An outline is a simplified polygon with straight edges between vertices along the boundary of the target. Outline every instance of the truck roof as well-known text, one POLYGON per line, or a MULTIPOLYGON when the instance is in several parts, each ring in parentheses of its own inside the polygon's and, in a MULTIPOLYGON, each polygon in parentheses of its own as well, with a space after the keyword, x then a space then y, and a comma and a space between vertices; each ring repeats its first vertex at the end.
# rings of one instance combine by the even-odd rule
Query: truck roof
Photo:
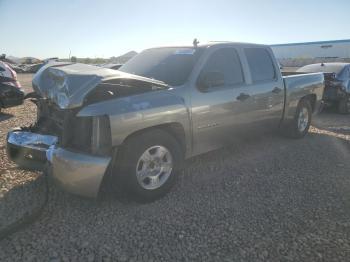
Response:
POLYGON ((209 42, 204 44, 198 45, 201 46, 207 46, 224 45, 231 45, 248 46, 260 46, 269 47, 266 45, 253 43, 241 42, 224 41, 211 41, 209 42))
MULTIPOLYGON (((247 46, 254 47, 252 46, 263 47, 270 47, 267 45, 260 44, 241 42, 223 41, 209 41, 211 42, 207 42, 198 44, 198 47, 203 47, 220 46, 230 46, 234 45, 241 46, 247 46)), ((192 48, 195 46, 191 45, 178 45, 176 46, 161 46, 150 48, 146 48, 148 49, 161 48, 192 48)))

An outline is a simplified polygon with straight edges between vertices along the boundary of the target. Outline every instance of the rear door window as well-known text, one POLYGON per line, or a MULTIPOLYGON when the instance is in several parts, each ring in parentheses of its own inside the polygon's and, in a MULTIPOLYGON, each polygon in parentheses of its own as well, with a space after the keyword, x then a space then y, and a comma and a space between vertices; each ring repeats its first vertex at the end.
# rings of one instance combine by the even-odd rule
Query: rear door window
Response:
POLYGON ((246 48, 245 50, 245 54, 247 59, 251 74, 253 83, 254 82, 267 81, 272 81, 276 79, 276 74, 275 69, 272 58, 267 50, 263 48, 246 48))

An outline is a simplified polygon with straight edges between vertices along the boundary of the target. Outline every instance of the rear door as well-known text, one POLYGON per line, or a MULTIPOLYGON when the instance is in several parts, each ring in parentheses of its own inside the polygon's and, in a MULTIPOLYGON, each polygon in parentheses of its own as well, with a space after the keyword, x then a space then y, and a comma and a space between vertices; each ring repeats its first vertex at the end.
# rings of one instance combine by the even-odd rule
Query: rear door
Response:
POLYGON ((265 129, 270 130, 277 128, 282 117, 284 105, 284 84, 277 64, 272 53, 268 48, 261 46, 254 46, 252 47, 247 47, 243 48, 243 51, 245 59, 245 64, 248 68, 247 79, 248 82, 247 93, 249 97, 246 102, 246 106, 252 114, 250 117, 253 120, 251 130, 258 132, 264 131, 265 129))

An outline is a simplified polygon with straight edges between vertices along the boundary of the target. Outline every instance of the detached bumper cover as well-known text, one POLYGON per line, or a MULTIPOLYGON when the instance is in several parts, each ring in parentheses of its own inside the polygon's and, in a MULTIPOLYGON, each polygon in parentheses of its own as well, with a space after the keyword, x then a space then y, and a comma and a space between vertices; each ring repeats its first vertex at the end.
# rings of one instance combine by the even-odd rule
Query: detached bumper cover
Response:
POLYGON ((45 135, 33 133, 31 132, 23 131, 17 130, 19 131, 12 131, 8 133, 7 140, 8 143, 14 145, 25 148, 41 151, 45 151, 52 145, 56 143, 57 143, 57 137, 49 135, 45 135))
POLYGON ((46 162, 46 151, 49 147, 57 142, 57 137, 48 135, 43 135, 25 131, 19 130, 15 130, 8 133, 7 138, 7 153, 9 158, 17 164, 22 167, 30 169, 39 170, 43 170, 45 166, 46 162))
POLYGON ((111 159, 110 157, 100 157, 67 150, 56 146, 58 139, 54 136, 38 134, 19 130, 8 132, 7 141, 7 151, 9 158, 19 165, 26 168, 42 170, 49 160, 51 168, 51 173, 55 181, 59 184, 66 190, 72 193, 88 197, 97 197, 102 180, 111 159))

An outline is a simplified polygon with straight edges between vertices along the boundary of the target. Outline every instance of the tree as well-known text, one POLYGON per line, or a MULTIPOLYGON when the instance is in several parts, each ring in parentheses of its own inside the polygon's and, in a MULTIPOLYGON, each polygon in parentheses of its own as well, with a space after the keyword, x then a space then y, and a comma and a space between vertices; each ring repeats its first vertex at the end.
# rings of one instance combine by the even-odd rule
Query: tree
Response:
POLYGON ((76 63, 77 61, 77 57, 75 56, 73 56, 70 58, 71 62, 76 63))
POLYGON ((83 62, 83 63, 90 64, 91 63, 91 59, 89 58, 85 58, 83 62))

